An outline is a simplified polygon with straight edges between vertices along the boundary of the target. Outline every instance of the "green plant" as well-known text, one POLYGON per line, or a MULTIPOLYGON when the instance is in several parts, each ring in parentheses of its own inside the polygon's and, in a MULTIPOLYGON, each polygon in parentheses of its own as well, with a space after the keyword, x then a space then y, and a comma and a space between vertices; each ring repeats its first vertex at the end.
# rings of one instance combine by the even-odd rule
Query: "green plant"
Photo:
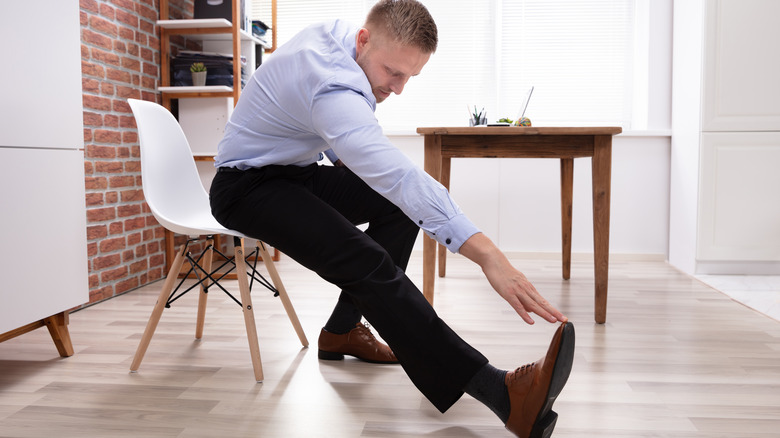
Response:
POLYGON ((204 72, 208 70, 202 62, 196 62, 190 65, 190 71, 194 73, 199 72, 204 72))

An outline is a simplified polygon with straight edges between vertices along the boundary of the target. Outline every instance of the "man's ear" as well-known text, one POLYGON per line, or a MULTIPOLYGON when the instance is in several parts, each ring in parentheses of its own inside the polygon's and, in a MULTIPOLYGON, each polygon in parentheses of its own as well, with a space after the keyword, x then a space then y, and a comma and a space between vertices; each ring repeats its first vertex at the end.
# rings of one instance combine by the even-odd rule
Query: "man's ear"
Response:
POLYGON ((356 43, 358 51, 362 51, 369 42, 370 36, 370 31, 366 28, 361 28, 358 32, 356 40, 356 43))

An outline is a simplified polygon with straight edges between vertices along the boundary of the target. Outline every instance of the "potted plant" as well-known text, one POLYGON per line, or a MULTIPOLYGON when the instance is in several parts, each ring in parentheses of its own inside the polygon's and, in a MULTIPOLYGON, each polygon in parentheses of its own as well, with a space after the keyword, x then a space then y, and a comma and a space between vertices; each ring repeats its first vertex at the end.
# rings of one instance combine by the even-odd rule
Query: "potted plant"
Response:
POLYGON ((194 86, 204 86, 206 82, 207 70, 206 66, 201 62, 196 62, 190 65, 190 70, 192 74, 192 82, 194 86))

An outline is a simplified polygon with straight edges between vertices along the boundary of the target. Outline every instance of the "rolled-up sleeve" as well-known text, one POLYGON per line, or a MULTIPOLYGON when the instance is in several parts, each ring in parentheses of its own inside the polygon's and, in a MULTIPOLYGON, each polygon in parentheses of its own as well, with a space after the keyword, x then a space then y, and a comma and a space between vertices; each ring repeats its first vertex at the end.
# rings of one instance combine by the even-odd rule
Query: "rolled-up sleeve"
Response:
POLYGON ((428 235, 455 253, 468 238, 479 232, 478 228, 468 219, 443 186, 411 161, 406 155, 393 145, 383 133, 373 113, 372 100, 364 96, 360 91, 336 86, 319 93, 312 104, 312 127, 330 146, 341 161, 373 189, 396 205, 428 235))

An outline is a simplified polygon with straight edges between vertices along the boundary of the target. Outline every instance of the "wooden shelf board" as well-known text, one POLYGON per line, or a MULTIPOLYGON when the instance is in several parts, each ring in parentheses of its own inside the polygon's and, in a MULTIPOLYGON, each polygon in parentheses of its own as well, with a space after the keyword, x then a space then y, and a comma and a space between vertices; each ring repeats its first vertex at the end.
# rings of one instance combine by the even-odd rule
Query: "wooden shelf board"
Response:
MULTIPOLYGON (((228 41, 232 40, 232 25, 230 21, 222 18, 217 18, 213 19, 191 19, 169 20, 158 20, 157 25, 166 30, 169 34, 178 34, 187 35, 188 39, 219 41, 228 41), (193 33, 203 30, 215 31, 217 32, 221 31, 224 33, 193 33)), ((256 37, 242 28, 239 32, 242 41, 252 41, 266 48, 271 48, 270 44, 256 37)))

